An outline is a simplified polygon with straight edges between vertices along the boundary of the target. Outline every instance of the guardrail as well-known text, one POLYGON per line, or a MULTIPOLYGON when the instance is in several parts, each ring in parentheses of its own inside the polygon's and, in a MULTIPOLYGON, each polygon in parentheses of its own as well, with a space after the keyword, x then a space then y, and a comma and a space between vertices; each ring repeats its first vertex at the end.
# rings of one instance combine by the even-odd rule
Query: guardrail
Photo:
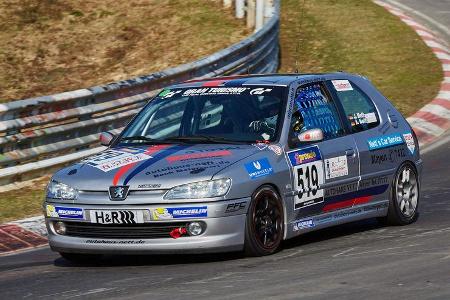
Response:
POLYGON ((250 73, 271 73, 277 71, 279 51, 278 39, 279 29, 279 1, 274 1, 271 16, 262 27, 249 37, 229 47, 197 61, 147 75, 94 87, 57 94, 0 104, 0 185, 3 185, 40 176, 51 171, 60 166, 101 151, 105 147, 98 147, 98 133, 105 131, 119 131, 159 90, 165 86, 191 79, 250 73))

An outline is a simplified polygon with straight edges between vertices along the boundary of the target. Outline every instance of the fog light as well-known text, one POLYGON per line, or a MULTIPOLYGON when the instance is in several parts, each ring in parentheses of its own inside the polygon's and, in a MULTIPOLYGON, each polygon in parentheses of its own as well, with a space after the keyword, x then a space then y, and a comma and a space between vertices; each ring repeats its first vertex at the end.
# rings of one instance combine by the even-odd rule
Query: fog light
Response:
POLYGON ((200 235, 203 231, 203 227, 201 223, 197 222, 192 222, 188 224, 187 229, 188 233, 193 236, 195 236, 200 235))
POLYGON ((66 231, 66 227, 64 223, 65 222, 57 221, 59 222, 54 222, 53 226, 56 233, 61 235, 65 235, 66 231))

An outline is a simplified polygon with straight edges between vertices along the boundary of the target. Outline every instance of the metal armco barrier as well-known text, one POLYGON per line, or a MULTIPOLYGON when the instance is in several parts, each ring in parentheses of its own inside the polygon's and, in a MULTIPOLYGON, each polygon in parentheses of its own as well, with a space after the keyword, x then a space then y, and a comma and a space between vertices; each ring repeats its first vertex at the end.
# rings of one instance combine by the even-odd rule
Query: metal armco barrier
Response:
POLYGON ((279 31, 279 1, 274 1, 273 14, 261 28, 249 37, 225 49, 199 60, 155 73, 126 80, 74 91, 0 104, 0 175, 0 185, 33 178, 50 172, 66 164, 101 151, 105 147, 98 147, 98 133, 109 130, 117 133, 162 87, 194 78, 205 78, 222 75, 230 75, 252 73, 271 73, 277 71, 279 51, 278 39, 279 31))

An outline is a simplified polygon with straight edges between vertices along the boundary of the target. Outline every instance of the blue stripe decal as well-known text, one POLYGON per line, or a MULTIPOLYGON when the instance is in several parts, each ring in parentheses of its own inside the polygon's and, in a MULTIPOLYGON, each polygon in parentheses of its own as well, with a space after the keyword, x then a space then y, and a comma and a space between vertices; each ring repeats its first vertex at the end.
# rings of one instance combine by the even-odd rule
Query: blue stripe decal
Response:
POLYGON ((376 186, 361 190, 347 193, 335 196, 324 198, 326 199, 328 205, 328 203, 332 203, 339 202, 347 200, 361 197, 377 195, 384 193, 387 189, 389 185, 385 183, 385 185, 376 186))
POLYGON ((127 185, 130 180, 148 167, 164 158, 184 149, 191 147, 193 145, 179 145, 172 147, 162 151, 152 156, 154 157, 145 161, 134 169, 125 179, 123 185, 127 185))

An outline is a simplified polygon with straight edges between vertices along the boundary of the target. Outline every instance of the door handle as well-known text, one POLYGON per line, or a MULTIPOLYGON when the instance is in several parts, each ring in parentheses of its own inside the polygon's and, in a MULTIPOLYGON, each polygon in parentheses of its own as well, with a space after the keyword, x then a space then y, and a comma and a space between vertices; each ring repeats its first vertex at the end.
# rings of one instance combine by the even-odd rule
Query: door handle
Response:
POLYGON ((346 156, 351 157, 353 157, 355 153, 353 149, 347 149, 345 152, 346 156))

